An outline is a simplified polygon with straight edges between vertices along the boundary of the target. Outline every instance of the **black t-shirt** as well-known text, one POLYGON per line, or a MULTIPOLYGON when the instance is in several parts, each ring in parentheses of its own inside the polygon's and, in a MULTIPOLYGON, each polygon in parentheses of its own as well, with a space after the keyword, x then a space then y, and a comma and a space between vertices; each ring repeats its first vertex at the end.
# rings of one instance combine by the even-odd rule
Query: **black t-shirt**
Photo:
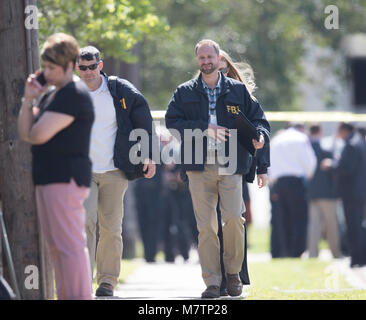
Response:
POLYGON ((53 183, 68 183, 73 177, 78 186, 90 186, 91 178, 91 169, 92 165, 89 156, 90 137, 92 125, 94 120, 94 112, 93 103, 86 85, 81 81, 73 81, 68 84, 55 93, 53 100, 49 104, 48 99, 54 90, 49 91, 44 95, 39 104, 40 110, 39 114, 36 119, 36 122, 46 110, 65 114, 73 116, 75 119, 70 125, 59 132, 47 142, 41 145, 32 145, 33 163, 33 181, 35 185, 43 185, 53 183))

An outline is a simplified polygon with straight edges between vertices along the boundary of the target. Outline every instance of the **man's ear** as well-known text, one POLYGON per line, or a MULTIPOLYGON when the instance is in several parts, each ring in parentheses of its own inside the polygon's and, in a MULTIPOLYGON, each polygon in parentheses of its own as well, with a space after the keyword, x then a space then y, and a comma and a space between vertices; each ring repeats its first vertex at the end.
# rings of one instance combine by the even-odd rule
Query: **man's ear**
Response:
POLYGON ((102 59, 99 63, 99 69, 102 70, 103 68, 103 63, 102 59))
POLYGON ((221 61, 222 57, 223 56, 219 55, 219 61, 221 61))

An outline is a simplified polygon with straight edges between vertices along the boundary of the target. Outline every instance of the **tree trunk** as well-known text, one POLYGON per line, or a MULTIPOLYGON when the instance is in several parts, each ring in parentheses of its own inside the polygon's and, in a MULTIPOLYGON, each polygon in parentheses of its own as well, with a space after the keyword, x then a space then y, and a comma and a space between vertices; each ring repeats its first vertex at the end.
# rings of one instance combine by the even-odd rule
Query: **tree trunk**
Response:
MULTIPOLYGON (((26 35, 27 31, 25 27, 25 5, 36 5, 36 0, 25 1, 21 0, 0 0, 0 7, 0 65, 0 197, 2 201, 3 213, 11 250, 19 290, 22 299, 39 299, 52 298, 53 292, 53 284, 49 261, 45 254, 43 242, 40 237, 40 231, 36 209, 31 172, 31 160, 30 145, 19 140, 17 129, 17 119, 24 90, 24 83, 29 73, 39 68, 38 37, 38 31, 33 29, 28 31, 28 45, 26 35)), ((10 285, 8 265, 3 258, 4 276, 10 285)))
MULTIPOLYGON (((106 57, 102 60, 104 64, 103 69, 108 75, 115 75, 125 79, 131 82, 137 89, 141 90, 141 74, 140 76, 141 69, 141 65, 140 61, 134 64, 129 64, 125 62, 116 59, 114 58, 106 57)), ((139 42, 132 50, 132 54, 138 57, 139 61, 141 57, 141 45, 139 42)), ((103 53, 103 49, 102 50, 103 53)))

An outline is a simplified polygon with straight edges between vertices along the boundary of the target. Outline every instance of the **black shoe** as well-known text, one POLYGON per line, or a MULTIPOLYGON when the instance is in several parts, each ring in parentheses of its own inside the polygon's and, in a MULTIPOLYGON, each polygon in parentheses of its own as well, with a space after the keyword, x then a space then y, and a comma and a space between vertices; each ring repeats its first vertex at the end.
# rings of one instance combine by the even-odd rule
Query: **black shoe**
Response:
POLYGON ((215 286, 213 285, 208 287, 207 287, 205 291, 202 293, 201 297, 204 298, 219 298, 220 296, 220 290, 219 286, 215 286))
POLYGON ((107 283, 101 283, 96 291, 95 295, 98 296, 113 296, 113 286, 111 284, 107 283))

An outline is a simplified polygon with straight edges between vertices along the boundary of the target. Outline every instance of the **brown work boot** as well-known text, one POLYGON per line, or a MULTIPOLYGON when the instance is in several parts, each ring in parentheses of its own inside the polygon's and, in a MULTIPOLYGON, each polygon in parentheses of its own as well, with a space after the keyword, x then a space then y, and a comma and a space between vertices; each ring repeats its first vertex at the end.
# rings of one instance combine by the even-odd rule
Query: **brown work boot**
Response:
POLYGON ((204 292, 202 293, 201 297, 204 298, 219 298, 220 296, 220 288, 221 287, 212 285, 213 286, 208 286, 204 292))
POLYGON ((227 291, 230 296, 240 296, 242 293, 243 285, 239 276, 239 274, 226 274, 227 286, 227 291))

